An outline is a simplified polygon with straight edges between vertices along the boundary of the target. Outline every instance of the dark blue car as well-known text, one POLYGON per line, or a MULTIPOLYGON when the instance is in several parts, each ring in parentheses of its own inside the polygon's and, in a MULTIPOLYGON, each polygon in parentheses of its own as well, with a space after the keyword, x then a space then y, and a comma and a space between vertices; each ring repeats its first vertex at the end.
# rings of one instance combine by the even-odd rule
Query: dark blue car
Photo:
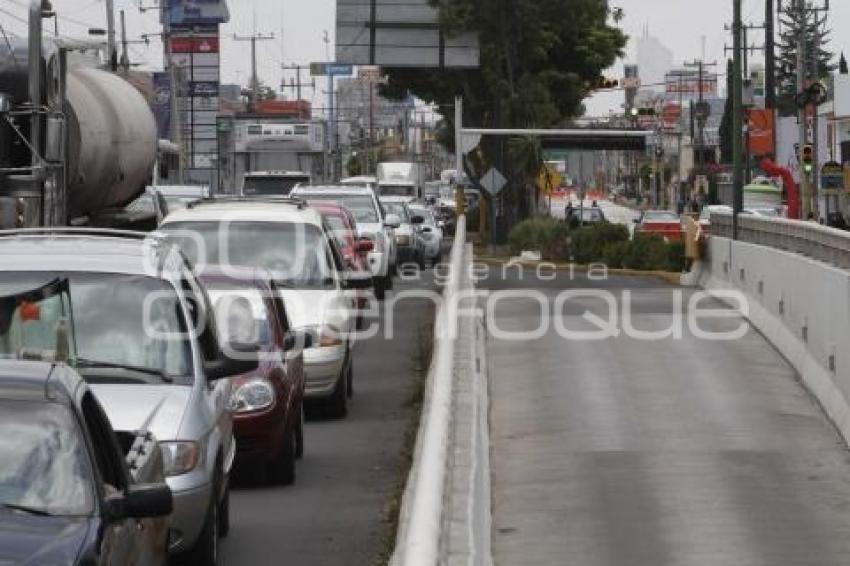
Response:
POLYGON ((167 558, 168 518, 172 510, 172 493, 162 479, 161 456, 154 439, 148 435, 116 434, 98 403, 81 378, 70 368, 62 364, 0 360, 0 564, 27 565, 136 565, 163 564, 167 558))

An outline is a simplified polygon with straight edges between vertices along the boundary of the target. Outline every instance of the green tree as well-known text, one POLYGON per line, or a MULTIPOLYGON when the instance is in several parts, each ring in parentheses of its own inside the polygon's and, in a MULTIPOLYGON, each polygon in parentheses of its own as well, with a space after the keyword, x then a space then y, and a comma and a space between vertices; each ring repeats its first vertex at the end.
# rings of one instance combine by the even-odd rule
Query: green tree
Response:
POLYGON ((798 42, 801 31, 806 35, 806 80, 821 80, 837 68, 832 62, 834 54, 828 50, 830 31, 827 26, 827 13, 813 11, 811 2, 807 0, 802 5, 795 2, 784 2, 784 12, 780 15, 780 28, 777 61, 778 108, 781 115, 786 116, 796 115, 795 95, 803 88, 797 84, 797 66, 798 42), (813 69, 813 53, 817 58, 817 74, 813 69))
MULTIPOLYGON (((432 70, 387 68, 388 83, 381 88, 381 95, 401 100, 411 93, 424 100, 438 105, 443 110, 445 125, 438 138, 450 151, 454 151, 454 126, 453 103, 456 95, 464 98, 464 122, 478 126, 507 128, 530 127, 544 128, 568 124, 574 118, 584 113, 583 101, 600 82, 603 70, 611 66, 622 53, 627 38, 615 24, 623 17, 622 10, 610 8, 607 0, 433 0, 439 4, 442 30, 449 36, 464 31, 478 32, 481 52, 480 68, 472 70, 432 70)), ((521 205, 520 200, 528 197, 524 188, 528 181, 521 164, 515 169, 500 159, 508 154, 500 139, 490 138, 481 142, 483 159, 477 160, 484 168, 497 165, 511 182, 503 195, 509 203, 521 205)), ((484 172, 475 170, 473 177, 484 172)))

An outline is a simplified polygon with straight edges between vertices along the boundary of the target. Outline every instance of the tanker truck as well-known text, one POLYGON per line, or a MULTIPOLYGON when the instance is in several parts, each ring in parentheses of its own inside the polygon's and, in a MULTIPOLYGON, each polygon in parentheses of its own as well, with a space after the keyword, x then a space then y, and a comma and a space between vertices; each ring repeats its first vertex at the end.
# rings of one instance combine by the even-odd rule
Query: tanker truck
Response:
POLYGON ((88 63, 77 63, 74 54, 89 45, 66 40, 42 38, 42 20, 51 10, 49 0, 33 0, 30 7, 29 37, 25 40, 13 38, 0 51, 0 228, 83 225, 100 212, 125 205, 142 193, 151 176, 157 154, 157 132, 154 117, 144 97, 129 83, 117 75, 97 68, 88 63))

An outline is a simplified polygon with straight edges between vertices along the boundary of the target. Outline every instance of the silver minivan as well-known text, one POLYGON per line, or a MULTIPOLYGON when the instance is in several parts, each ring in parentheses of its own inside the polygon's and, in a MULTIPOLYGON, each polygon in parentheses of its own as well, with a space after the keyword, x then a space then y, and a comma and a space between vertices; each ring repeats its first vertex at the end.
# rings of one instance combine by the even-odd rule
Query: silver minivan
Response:
POLYGON ((235 451, 232 420, 228 407, 232 390, 228 377, 256 369, 258 363, 245 355, 240 362, 224 355, 219 347, 212 312, 206 294, 177 249, 155 237, 109 231, 62 229, 8 232, 0 232, 0 358, 66 361, 82 375, 105 409, 115 431, 150 431, 159 440, 167 483, 173 492, 174 508, 169 548, 172 553, 189 553, 189 563, 208 566, 217 563, 218 540, 229 528, 229 477, 235 451))

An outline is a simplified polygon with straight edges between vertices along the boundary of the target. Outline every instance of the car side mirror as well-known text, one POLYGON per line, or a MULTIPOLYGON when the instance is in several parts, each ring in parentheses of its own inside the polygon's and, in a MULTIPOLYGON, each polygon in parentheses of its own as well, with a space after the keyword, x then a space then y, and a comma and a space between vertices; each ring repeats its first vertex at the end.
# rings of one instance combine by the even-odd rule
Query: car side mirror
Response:
POLYGON ((370 252, 374 250, 374 243, 371 239, 367 238, 362 238, 358 240, 356 248, 358 252, 363 253, 370 252))
POLYGON ((343 274, 343 288, 347 290, 361 290, 368 289, 373 287, 373 282, 372 275, 366 271, 348 271, 343 274))
POLYGON ((385 226, 394 229, 399 228, 401 224, 401 220, 399 216, 391 213, 386 216, 384 222, 385 226))
POLYGON ((415 215, 411 217, 411 223, 415 225, 420 225, 424 223, 424 217, 420 215, 415 215))
POLYGON ((314 344, 314 336, 312 333, 292 330, 285 334, 283 348, 287 352, 297 349, 305 349, 312 348, 314 344))
POLYGON ((219 359, 214 361, 205 363, 204 368, 206 377, 209 382, 233 377, 256 371, 259 367, 259 348, 257 344, 229 343, 222 347, 219 359))
POLYGON ((169 516, 173 511, 173 499, 172 492, 168 485, 164 484, 151 484, 133 485, 129 487, 125 495, 108 499, 106 503, 106 509, 109 520, 120 521, 126 519, 142 519, 164 517, 169 516))

